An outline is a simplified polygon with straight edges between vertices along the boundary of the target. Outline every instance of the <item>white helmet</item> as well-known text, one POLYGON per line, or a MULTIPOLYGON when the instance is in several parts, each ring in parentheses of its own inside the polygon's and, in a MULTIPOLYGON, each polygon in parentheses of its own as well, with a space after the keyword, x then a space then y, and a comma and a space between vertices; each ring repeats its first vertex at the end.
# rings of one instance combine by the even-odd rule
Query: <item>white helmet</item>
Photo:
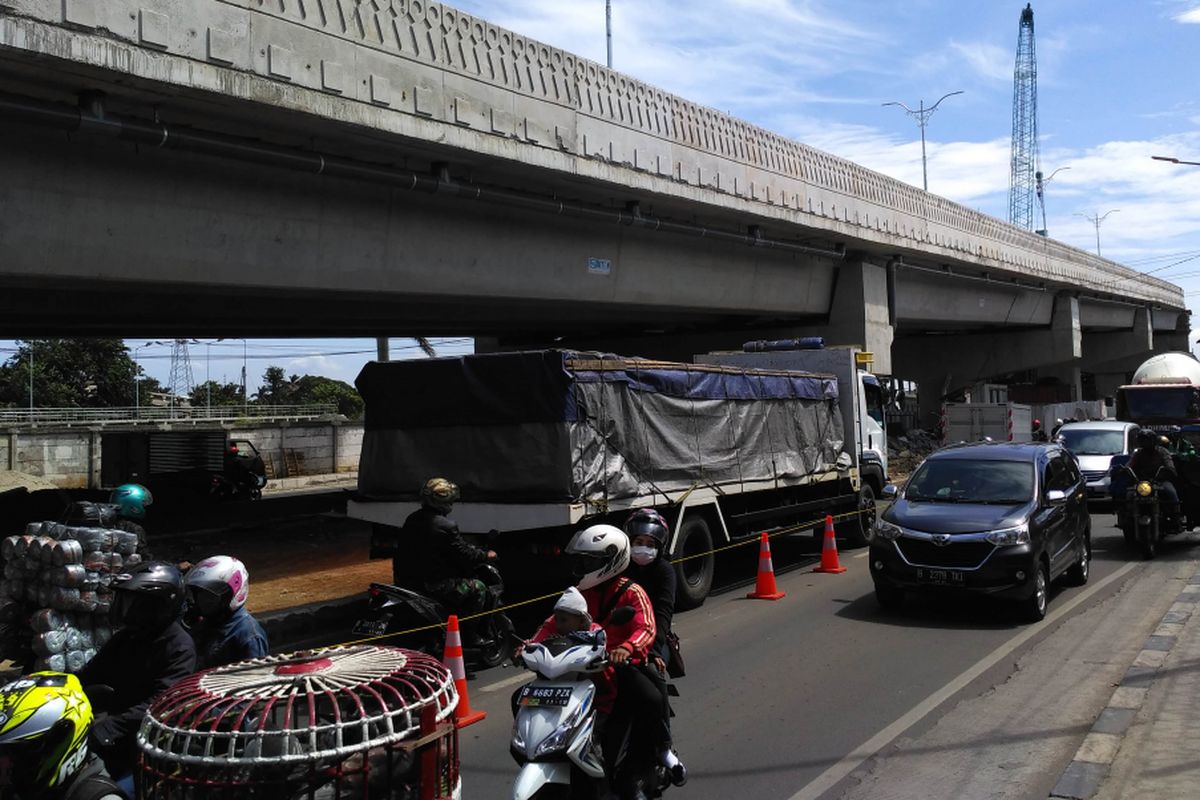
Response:
POLYGON ((606 524, 597 524, 584 529, 573 535, 565 550, 572 563, 573 573, 579 589, 584 590, 597 586, 622 574, 630 564, 630 546, 628 537, 620 528, 606 524))
POLYGON ((202 561, 191 569, 184 579, 189 608, 189 615, 210 618, 225 616, 236 611, 246 603, 249 590, 249 577, 247 569, 239 559, 228 556, 213 556, 202 561))

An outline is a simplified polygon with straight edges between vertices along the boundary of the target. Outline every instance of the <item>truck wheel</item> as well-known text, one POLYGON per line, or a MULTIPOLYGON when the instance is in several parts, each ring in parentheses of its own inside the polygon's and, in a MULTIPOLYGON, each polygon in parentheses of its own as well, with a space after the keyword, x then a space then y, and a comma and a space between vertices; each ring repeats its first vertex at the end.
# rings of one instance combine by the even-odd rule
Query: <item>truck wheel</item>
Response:
POLYGON ((675 566, 677 575, 676 604, 677 609, 684 610, 699 607, 710 593, 713 579, 714 563, 712 537, 707 523, 704 518, 698 515, 689 515, 685 520, 680 530, 676 548, 676 558, 688 558, 675 566))
POLYGON ((875 523, 877 515, 876 494, 871 484, 863 483, 860 490, 858 500, 858 516, 847 520, 843 525, 839 526, 839 535, 852 547, 861 547, 867 545, 870 533, 875 523))

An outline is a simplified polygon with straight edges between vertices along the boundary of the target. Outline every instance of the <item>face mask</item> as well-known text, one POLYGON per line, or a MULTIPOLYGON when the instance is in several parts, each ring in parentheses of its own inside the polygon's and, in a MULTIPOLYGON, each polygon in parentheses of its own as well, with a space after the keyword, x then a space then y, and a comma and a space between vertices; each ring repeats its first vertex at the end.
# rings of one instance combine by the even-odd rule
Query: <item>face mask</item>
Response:
POLYGON ((652 547, 636 546, 631 549, 631 557, 634 563, 640 566, 644 566, 654 561, 657 555, 657 549, 652 547))

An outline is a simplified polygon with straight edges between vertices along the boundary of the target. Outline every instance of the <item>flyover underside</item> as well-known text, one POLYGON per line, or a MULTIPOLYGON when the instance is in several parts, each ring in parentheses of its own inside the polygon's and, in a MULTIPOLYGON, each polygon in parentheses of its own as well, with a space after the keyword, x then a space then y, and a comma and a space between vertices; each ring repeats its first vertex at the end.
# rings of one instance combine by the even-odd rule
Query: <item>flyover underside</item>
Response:
POLYGON ((777 320, 806 321, 827 316, 838 260, 508 208, 458 197, 407 192, 376 185, 112 143, 12 128, 0 130, 0 208, 1 287, 0 335, 87 333, 274 333, 304 335, 443 333, 485 335, 507 331, 551 338, 566 333, 722 325, 768 325, 777 320))

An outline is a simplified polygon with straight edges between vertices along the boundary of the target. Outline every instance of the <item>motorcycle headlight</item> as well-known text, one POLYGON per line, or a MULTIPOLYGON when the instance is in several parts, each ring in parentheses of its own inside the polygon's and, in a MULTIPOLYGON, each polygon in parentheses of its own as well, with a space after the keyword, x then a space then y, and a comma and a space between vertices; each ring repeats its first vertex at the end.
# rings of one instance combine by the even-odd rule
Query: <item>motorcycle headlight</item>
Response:
POLYGON ((902 533, 902 529, 898 526, 892 523, 882 520, 878 520, 875 525, 874 530, 874 536, 879 539, 885 541, 892 541, 899 537, 902 533))
POLYGON ((557 727, 554 732, 541 741, 535 749, 534 758, 540 758, 564 750, 567 746, 580 721, 584 716, 591 704, 590 700, 586 700, 557 727))
POLYGON ((1142 481, 1136 485, 1136 491, 1139 496, 1148 497, 1153 493, 1153 488, 1150 482, 1142 481))
POLYGON ((1028 544, 1030 540, 1028 525, 1024 524, 1018 526, 989 532, 986 538, 991 543, 998 546, 1028 544))

